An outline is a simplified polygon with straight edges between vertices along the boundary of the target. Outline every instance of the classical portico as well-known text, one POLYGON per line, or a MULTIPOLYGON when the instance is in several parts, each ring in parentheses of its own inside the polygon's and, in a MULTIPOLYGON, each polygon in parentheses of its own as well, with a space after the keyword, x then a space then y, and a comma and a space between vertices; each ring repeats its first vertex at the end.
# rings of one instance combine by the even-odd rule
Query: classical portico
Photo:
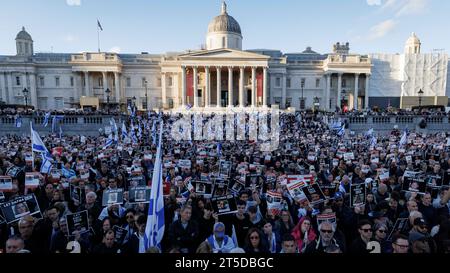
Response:
MULTIPOLYGON (((173 70, 169 67, 179 66, 180 89, 175 100, 180 102, 179 106, 183 108, 189 105, 195 109, 204 108, 222 108, 237 107, 242 108, 267 106, 267 70, 269 57, 263 55, 231 49, 218 49, 214 50, 207 50, 179 55, 176 60, 167 60, 161 64, 163 73, 173 70)), ((166 82, 162 81, 162 89, 165 89, 164 83, 166 82)), ((163 101, 167 100, 163 91, 163 101)))

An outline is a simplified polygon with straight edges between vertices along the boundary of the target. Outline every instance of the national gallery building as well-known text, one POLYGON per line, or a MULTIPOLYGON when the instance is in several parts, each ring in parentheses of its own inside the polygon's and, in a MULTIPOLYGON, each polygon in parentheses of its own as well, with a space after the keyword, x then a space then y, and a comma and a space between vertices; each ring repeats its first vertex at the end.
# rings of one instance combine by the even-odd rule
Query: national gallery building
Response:
POLYGON ((363 55, 351 52, 349 43, 337 43, 331 46, 331 53, 321 54, 309 47, 299 53, 283 53, 278 50, 257 49, 253 50, 243 50, 243 33, 239 24, 228 12, 227 5, 223 2, 220 14, 212 19, 207 30, 205 48, 175 53, 157 54, 120 54, 104 52, 64 53, 35 53, 33 37, 23 28, 17 35, 16 40, 17 55, 13 56, 0 55, 0 103, 14 105, 31 105, 39 109, 56 109, 90 107, 98 108, 111 107, 123 107, 134 103, 139 110, 160 108, 169 109, 191 109, 195 110, 241 108, 251 109, 277 106, 281 109, 293 108, 300 109, 317 108, 333 111, 337 108, 362 109, 376 106, 383 108, 390 106, 406 108, 417 105, 420 95, 423 105, 447 105, 450 92, 449 56, 444 52, 421 53, 421 40, 413 33, 407 40, 402 54, 388 54, 380 53, 363 55))

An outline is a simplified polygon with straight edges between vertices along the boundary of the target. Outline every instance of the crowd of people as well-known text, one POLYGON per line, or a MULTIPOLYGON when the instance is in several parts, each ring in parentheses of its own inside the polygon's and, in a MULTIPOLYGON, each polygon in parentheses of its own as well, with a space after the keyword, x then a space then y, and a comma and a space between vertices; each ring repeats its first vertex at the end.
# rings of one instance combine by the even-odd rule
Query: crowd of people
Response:
POLYGON ((124 136, 121 122, 112 132, 119 139, 111 145, 105 145, 113 138, 103 134, 96 137, 48 135, 42 138, 54 161, 51 170, 43 171, 45 157, 31 154, 31 141, 29 137, 9 136, 0 138, 0 177, 5 185, 11 180, 12 187, 0 193, 0 248, 6 252, 57 253, 77 252, 88 253, 134 253, 153 252, 176 253, 305 253, 309 254, 332 253, 450 253, 450 198, 449 183, 450 162, 448 133, 430 134, 405 133, 395 130, 389 135, 379 135, 375 132, 356 134, 334 128, 319 115, 282 114, 280 118, 280 136, 278 149, 270 152, 260 151, 261 142, 248 140, 232 141, 203 140, 175 141, 171 136, 171 129, 177 117, 153 113, 123 121, 129 137, 124 136), (145 189, 151 185, 156 152, 157 130, 160 120, 165 121, 162 145, 165 226, 163 239, 159 248, 143 249, 143 243, 148 214, 149 197, 143 202, 136 198, 137 188, 145 189), (23 202, 28 206, 20 212, 8 213, 23 202), (34 185, 29 173, 40 173, 34 185), (296 183, 301 184, 300 193, 290 187, 296 183))

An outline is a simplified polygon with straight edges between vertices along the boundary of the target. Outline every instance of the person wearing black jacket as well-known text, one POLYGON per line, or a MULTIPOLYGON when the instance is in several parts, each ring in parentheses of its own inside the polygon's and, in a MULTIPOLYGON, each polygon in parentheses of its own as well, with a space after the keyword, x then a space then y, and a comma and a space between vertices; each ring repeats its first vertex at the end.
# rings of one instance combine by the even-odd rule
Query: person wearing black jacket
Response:
POLYGON ((171 224, 169 231, 169 235, 170 241, 172 245, 179 245, 181 253, 195 253, 196 248, 198 247, 199 229, 197 223, 191 220, 192 212, 192 207, 187 205, 181 208, 181 215, 180 219, 171 224))
POLYGON ((354 240, 349 249, 349 253, 354 254, 360 254, 358 255, 370 253, 367 249, 367 245, 370 240, 371 240, 373 232, 372 229, 372 225, 370 221, 366 220, 361 220, 358 224, 359 237, 354 240))
POLYGON ((95 254, 114 254, 118 253, 119 249, 118 245, 115 241, 115 232, 112 230, 108 230, 105 234, 102 243, 94 247, 92 253, 95 254))
POLYGON ((136 221, 137 231, 133 233, 130 237, 129 241, 125 244, 123 249, 125 253, 130 254, 144 253, 143 245, 143 243, 141 247, 141 240, 142 242, 144 237, 146 226, 147 220, 147 216, 143 215, 140 215, 136 221))

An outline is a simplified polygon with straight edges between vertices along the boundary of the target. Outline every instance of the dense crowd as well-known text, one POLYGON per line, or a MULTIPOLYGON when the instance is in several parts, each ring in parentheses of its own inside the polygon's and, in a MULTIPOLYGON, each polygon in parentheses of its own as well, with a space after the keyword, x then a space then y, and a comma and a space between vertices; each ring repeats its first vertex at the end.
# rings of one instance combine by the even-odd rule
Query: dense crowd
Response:
POLYGON ((392 253, 450 253, 450 200, 449 182, 450 162, 448 133, 422 134, 393 130, 390 135, 379 135, 375 132, 356 134, 341 130, 319 115, 302 116, 284 113, 280 118, 281 129, 278 150, 262 153, 259 141, 173 141, 170 132, 176 117, 154 114, 124 121, 129 133, 136 134, 136 139, 122 138, 121 123, 111 132, 120 138, 110 146, 104 145, 112 138, 105 135, 95 137, 65 136, 61 139, 55 135, 42 136, 45 145, 52 152, 54 161, 52 169, 48 173, 41 168, 46 158, 37 155, 31 156, 31 138, 14 136, 0 137, 0 178, 12 177, 12 190, 6 190, 0 200, 1 215, 0 248, 7 252, 62 253, 77 251, 84 253, 142 253, 150 197, 138 198, 138 189, 144 189, 151 184, 156 151, 156 138, 159 118, 164 120, 163 147, 162 151, 163 163, 165 230, 160 249, 150 248, 146 252, 195 253, 367 253, 371 252, 392 253), (29 178, 31 172, 43 172, 34 177, 40 181, 34 185, 29 178), (303 193, 297 194, 290 186, 298 184, 303 193))

